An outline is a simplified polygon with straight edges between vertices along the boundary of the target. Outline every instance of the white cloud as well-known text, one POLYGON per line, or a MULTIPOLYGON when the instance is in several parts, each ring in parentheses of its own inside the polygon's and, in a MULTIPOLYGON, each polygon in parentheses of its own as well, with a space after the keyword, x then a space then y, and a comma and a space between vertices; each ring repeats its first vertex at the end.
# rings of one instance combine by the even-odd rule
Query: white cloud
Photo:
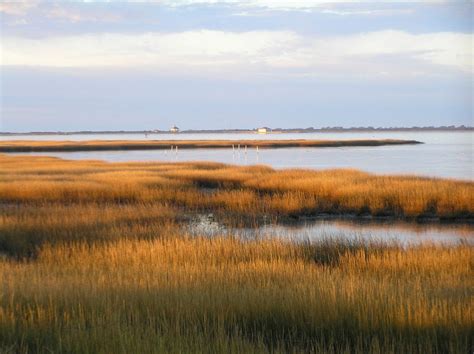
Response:
POLYGON ((50 37, 42 39, 34 39, 5 37, 1 45, 3 65, 34 65, 74 67, 79 66, 135 66, 146 65, 162 67, 224 66, 261 61, 268 55, 273 55, 280 47, 291 45, 298 37, 290 32, 270 32, 262 31, 239 33, 202 30, 176 33, 146 33, 137 35, 121 34, 96 34, 61 37, 50 37))
MULTIPOLYGON (((22 24, 21 18, 32 14, 37 17, 44 17, 54 20, 68 21, 72 23, 85 22, 117 22, 122 17, 105 7, 96 14, 97 8, 92 11, 86 4, 95 3, 109 4, 118 2, 132 6, 146 3, 150 3, 173 8, 178 8, 190 6, 202 6, 227 5, 236 11, 233 16, 261 17, 269 15, 276 11, 295 11, 312 12, 316 11, 323 14, 343 16, 375 16, 406 15, 414 13, 415 9, 403 8, 378 8, 380 4, 401 4, 395 0, 382 0, 372 7, 368 3, 357 0, 276 0, 150 0, 146 1, 138 0, 85 0, 63 1, 37 0, 8 0, 0 3, 0 14, 5 14, 19 18, 21 20, 10 20, 7 25, 15 25, 22 24)), ((426 0, 421 3, 443 3, 449 0, 426 0)), ((420 1, 405 0, 404 3, 420 3, 420 1)), ((459 0, 450 0, 455 3, 459 0)))
POLYGON ((8 2, 10 1, 2 2, 0 4, 0 14, 3 13, 10 15, 18 16, 22 16, 26 14, 29 10, 37 6, 37 1, 35 0, 15 0, 17 1, 8 2))
MULTIPOLYGON (((327 8, 332 9, 336 6, 356 5, 358 4, 367 6, 368 3, 360 0, 150 0, 146 1, 140 0, 80 0, 71 2, 76 4, 85 3, 134 3, 152 3, 170 7, 177 7, 201 5, 229 5, 244 8, 255 8, 288 11, 308 11, 316 9, 323 9, 327 8)), ((36 7, 40 4, 59 5, 62 1, 38 0, 20 0, 8 1, 0 3, 0 11, 12 15, 24 15, 32 8, 36 7)), ((405 0, 401 3, 422 3, 426 4, 439 3, 464 3, 464 0, 405 0)), ((365 15, 368 11, 333 10, 335 14, 360 14, 365 15)), ((375 2, 379 4, 399 4, 400 0, 382 0, 375 2)), ((61 4, 67 4, 69 1, 65 1, 61 4)), ((378 11, 372 11, 373 15, 378 11)))
POLYGON ((76 8, 71 8, 61 7, 57 5, 44 11, 44 15, 49 18, 55 18, 65 20, 73 23, 84 22, 114 22, 119 21, 121 17, 117 15, 108 13, 103 13, 95 14, 88 11, 82 11, 76 8))
MULTIPOLYGON (((318 8, 322 8, 335 5, 359 5, 368 5, 370 2, 358 0, 151 0, 147 2, 162 4, 168 6, 173 6, 177 7, 195 5, 215 5, 219 4, 224 5, 234 5, 242 7, 253 7, 274 9, 281 10, 304 10, 318 8)), ((462 3, 466 0, 406 0, 402 1, 398 0, 379 0, 372 3, 384 4, 417 3, 429 4, 442 3, 462 3)), ((130 0, 127 2, 143 2, 140 0, 130 0)), ((113 2, 113 0, 101 0, 107 2, 113 2)), ((88 0, 84 2, 89 2, 88 0)))
POLYGON ((0 3, 0 14, 2 13, 20 18, 10 23, 14 25, 23 24, 19 21, 26 21, 21 18, 28 14, 32 9, 37 9, 39 5, 48 5, 46 6, 41 6, 39 12, 35 16, 43 16, 48 18, 65 20, 74 23, 86 21, 93 22, 103 21, 104 22, 114 22, 119 20, 121 18, 117 14, 109 13, 105 11, 101 11, 98 13, 94 13, 85 7, 78 6, 74 3, 70 4, 57 2, 50 3, 39 0, 17 0, 13 2, 6 2, 0 3))
POLYGON ((354 16, 358 15, 365 16, 382 16, 403 15, 409 15, 414 13, 414 9, 377 9, 371 10, 367 9, 363 10, 353 9, 346 9, 328 8, 323 10, 322 8, 321 13, 332 15, 345 16, 354 16))
POLYGON ((148 66, 169 72, 188 70, 199 72, 219 71, 237 75, 243 72, 272 72, 305 74, 326 73, 379 75, 387 72, 397 76, 442 72, 444 68, 472 72, 472 59, 471 46, 473 34, 448 33, 414 34, 398 31, 382 31, 342 36, 316 37, 300 35, 290 31, 271 31, 227 32, 203 30, 175 33, 113 34, 97 34, 31 39, 16 37, 5 37, 0 45, 2 65, 48 66, 57 67, 138 67, 148 66))

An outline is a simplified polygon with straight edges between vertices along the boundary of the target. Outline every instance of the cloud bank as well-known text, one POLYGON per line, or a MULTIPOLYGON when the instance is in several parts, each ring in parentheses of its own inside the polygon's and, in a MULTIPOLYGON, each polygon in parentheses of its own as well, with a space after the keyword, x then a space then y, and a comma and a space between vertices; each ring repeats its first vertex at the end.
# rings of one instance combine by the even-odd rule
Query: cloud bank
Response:
POLYGON ((304 36, 291 31, 265 31, 231 32, 206 30, 186 31, 188 32, 166 33, 118 34, 106 33, 52 37, 37 39, 14 37, 3 37, 1 48, 2 65, 9 66, 88 67, 149 67, 176 72, 183 70, 233 71, 237 68, 248 71, 269 70, 313 74, 317 72, 382 74, 389 75, 415 75, 428 74, 444 69, 472 72, 472 61, 471 44, 473 40, 473 34, 445 33, 411 34, 406 32, 389 30, 340 36, 304 36))

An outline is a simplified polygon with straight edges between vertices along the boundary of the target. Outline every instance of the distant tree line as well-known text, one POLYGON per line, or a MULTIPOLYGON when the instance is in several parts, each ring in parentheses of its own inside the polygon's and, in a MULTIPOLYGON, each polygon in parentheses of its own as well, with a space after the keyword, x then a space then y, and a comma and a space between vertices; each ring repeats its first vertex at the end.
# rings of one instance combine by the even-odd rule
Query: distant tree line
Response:
MULTIPOLYGON (((344 127, 340 126, 315 128, 314 127, 300 128, 273 128, 265 127, 268 132, 285 133, 298 133, 321 132, 364 132, 371 131, 375 132, 394 131, 473 131, 474 127, 462 125, 457 126, 453 125, 447 126, 421 126, 403 127, 375 127, 371 126, 365 127, 344 127)), ((91 131, 86 130, 82 131, 72 131, 68 132, 60 131, 44 131, 22 132, 0 132, 0 135, 6 136, 11 135, 65 135, 88 134, 164 134, 169 133, 169 130, 149 130, 129 131, 125 130, 103 131, 91 131)), ((195 129, 181 130, 181 133, 249 133, 256 132, 258 128, 251 129, 205 129, 197 130, 195 129)))

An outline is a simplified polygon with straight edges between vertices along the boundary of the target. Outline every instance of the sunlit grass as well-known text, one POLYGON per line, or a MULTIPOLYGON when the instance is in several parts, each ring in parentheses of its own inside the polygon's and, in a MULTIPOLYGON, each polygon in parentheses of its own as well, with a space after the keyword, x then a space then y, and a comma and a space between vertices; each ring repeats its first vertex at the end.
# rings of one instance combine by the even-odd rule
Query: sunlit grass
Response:
POLYGON ((412 218, 426 216, 445 218, 465 218, 474 216, 474 183, 462 181, 405 176, 378 176, 354 170, 327 170, 323 171, 293 170, 278 171, 264 166, 240 167, 214 163, 107 163, 96 161, 68 161, 52 158, 30 157, 14 157, 3 155, 0 159, 0 199, 5 202, 76 202, 80 201, 129 202, 157 201, 193 209, 198 208, 226 212, 247 212, 253 215, 269 214, 274 215, 313 215, 318 213, 387 215, 412 218))
POLYGON ((472 325, 473 249, 467 246, 448 248, 429 246, 404 250, 397 246, 364 245, 333 241, 310 245, 298 245, 275 241, 242 241, 226 238, 204 239, 181 238, 145 240, 125 240, 97 245, 69 244, 43 248, 35 261, 24 263, 0 261, 0 275, 3 280, 2 296, 0 302, 0 344, 20 352, 54 351, 69 352, 250 352, 381 352, 456 353, 469 352, 472 325))
POLYGON ((378 176, 354 170, 328 170, 324 171, 292 170, 277 171, 265 166, 238 167, 216 163, 108 163, 97 161, 73 161, 44 157, 19 157, 0 155, 0 251, 15 255, 34 255, 37 247, 45 241, 116 239, 132 233, 117 232, 117 228, 141 228, 134 233, 139 237, 151 237, 160 233, 158 229, 197 212, 211 212, 233 224, 255 224, 263 215, 272 219, 322 214, 386 215, 399 218, 436 217, 448 219, 472 218, 474 214, 474 184, 470 182, 412 177, 378 176))
POLYGON ((474 266, 474 250, 470 245, 402 247, 398 245, 331 240, 314 243, 292 243, 279 240, 243 240, 229 236, 212 238, 190 237, 185 230, 189 216, 197 212, 211 212, 237 223, 252 220, 264 215, 274 218, 322 213, 346 213, 416 217, 424 215, 452 218, 473 217, 473 182, 410 177, 378 176, 352 170, 311 171, 299 170, 277 171, 265 166, 239 167, 215 163, 106 163, 98 161, 71 161, 42 157, 17 157, 0 155, 0 352, 25 353, 170 353, 267 353, 271 352, 298 353, 467 353, 472 349, 474 266))

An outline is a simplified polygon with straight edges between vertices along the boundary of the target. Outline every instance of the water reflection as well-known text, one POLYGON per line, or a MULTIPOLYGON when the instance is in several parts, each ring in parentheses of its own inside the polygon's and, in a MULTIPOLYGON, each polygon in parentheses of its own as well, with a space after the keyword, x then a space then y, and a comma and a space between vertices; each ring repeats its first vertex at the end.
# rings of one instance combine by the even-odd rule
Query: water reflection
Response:
POLYGON ((294 241, 315 241, 327 238, 340 238, 354 240, 373 240, 390 242, 395 241, 402 244, 417 244, 424 243, 447 244, 456 244, 464 242, 474 245, 474 225, 448 224, 425 224, 389 221, 379 222, 340 220, 316 220, 287 224, 268 224, 255 228, 229 228, 215 220, 212 214, 207 215, 200 215, 193 219, 189 226, 190 234, 208 236, 233 235, 247 239, 264 238, 279 238, 294 241))

